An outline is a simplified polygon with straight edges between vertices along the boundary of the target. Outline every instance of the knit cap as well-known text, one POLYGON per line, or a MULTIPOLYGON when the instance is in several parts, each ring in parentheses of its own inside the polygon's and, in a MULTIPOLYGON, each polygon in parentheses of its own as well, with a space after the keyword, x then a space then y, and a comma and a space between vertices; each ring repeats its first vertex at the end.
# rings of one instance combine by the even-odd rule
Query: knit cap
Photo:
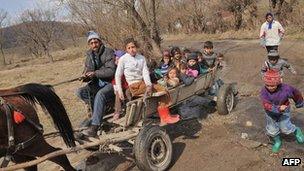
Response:
POLYGON ((87 42, 90 42, 91 39, 97 39, 101 41, 101 39, 99 35, 97 35, 99 34, 94 31, 89 31, 88 33, 87 42))

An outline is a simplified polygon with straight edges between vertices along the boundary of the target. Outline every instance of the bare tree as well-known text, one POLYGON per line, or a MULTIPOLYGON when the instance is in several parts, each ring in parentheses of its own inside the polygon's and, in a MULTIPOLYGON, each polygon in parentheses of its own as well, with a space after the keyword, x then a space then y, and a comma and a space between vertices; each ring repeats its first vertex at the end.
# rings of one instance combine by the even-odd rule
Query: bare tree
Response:
POLYGON ((71 10, 72 16, 76 17, 76 20, 81 23, 87 29, 94 29, 100 32, 105 40, 111 45, 117 47, 121 47, 122 39, 129 35, 136 37, 140 40, 143 45, 144 50, 147 56, 152 55, 160 56, 160 46, 161 40, 160 36, 156 10, 157 8, 157 4, 156 0, 87 0, 79 1, 67 0, 67 3, 71 10))
POLYGON ((257 0, 228 0, 223 2, 223 7, 224 9, 229 11, 233 13, 234 17, 234 24, 235 30, 239 30, 242 26, 243 22, 243 14, 246 9, 251 5, 257 2, 255 1, 257 0))
POLYGON ((294 7, 300 2, 297 0, 288 0, 290 1, 284 0, 269 0, 270 11, 274 12, 275 16, 277 17, 279 21, 284 22, 282 23, 286 24, 287 15, 293 12, 294 7))
POLYGON ((4 38, 4 33, 3 29, 6 25, 6 21, 8 18, 8 13, 2 9, 0 9, 0 46, 1 56, 0 65, 6 65, 7 61, 6 63, 5 53, 4 55, 4 48, 3 50, 5 41, 4 38))
POLYGON ((52 11, 51 9, 47 10, 39 9, 35 9, 33 10, 27 10, 21 15, 20 20, 22 22, 21 27, 17 30, 16 34, 18 35, 20 41, 28 47, 32 54, 38 57, 43 54, 47 56, 51 62, 55 61, 50 53, 52 43, 59 45, 56 41, 60 40, 60 28, 58 31, 58 25, 56 21, 56 12, 52 11))

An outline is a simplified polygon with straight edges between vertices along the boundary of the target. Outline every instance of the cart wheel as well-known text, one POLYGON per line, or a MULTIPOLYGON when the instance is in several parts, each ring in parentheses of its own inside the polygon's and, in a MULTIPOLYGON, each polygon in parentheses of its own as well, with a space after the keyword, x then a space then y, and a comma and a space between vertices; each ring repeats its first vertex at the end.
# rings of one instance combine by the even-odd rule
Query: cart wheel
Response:
POLYGON ((158 126, 154 126, 150 125, 143 128, 139 133, 135 140, 134 148, 136 163, 140 170, 146 170, 159 171, 166 170, 169 166, 171 162, 172 156, 172 143, 167 133, 158 126))
POLYGON ((230 113, 234 108, 236 104, 235 99, 236 101, 235 96, 232 87, 230 84, 223 84, 225 85, 221 86, 217 96, 217 110, 220 115, 226 115, 230 113))

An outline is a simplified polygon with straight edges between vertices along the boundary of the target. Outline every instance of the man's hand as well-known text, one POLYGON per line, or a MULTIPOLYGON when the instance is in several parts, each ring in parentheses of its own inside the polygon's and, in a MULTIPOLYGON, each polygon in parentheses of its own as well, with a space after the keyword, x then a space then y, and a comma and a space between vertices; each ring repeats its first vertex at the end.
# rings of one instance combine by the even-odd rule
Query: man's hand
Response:
POLYGON ((84 75, 91 78, 93 78, 95 76, 95 72, 88 72, 84 75))
POLYGON ((146 89, 147 96, 151 96, 152 94, 152 86, 147 86, 146 89))
POLYGON ((80 77, 80 80, 83 82, 88 82, 92 79, 84 74, 80 77))
POLYGON ((297 75, 297 73, 294 69, 294 71, 292 71, 292 74, 297 75))
POLYGON ((285 111, 286 110, 288 106, 284 105, 281 105, 279 109, 281 112, 285 111))

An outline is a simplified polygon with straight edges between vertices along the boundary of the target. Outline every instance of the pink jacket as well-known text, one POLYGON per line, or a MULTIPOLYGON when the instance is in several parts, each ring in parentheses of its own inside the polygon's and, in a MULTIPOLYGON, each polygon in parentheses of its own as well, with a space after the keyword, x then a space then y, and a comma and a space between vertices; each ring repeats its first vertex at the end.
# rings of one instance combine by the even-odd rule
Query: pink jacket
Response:
POLYGON ((188 68, 186 72, 187 75, 195 78, 198 76, 199 72, 196 70, 195 70, 188 68))

